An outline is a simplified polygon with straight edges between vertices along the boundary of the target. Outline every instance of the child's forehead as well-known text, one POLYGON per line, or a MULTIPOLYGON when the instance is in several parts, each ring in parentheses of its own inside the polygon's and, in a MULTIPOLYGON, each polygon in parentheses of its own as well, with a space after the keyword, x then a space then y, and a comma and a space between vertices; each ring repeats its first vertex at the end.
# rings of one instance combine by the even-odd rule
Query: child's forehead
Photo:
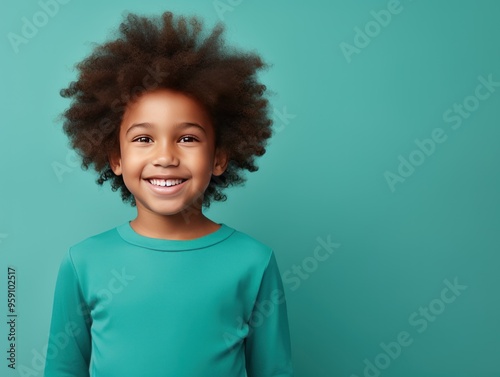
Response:
POLYGON ((171 109, 188 110, 200 112, 207 112, 206 107, 197 99, 192 95, 186 92, 181 91, 169 88, 159 88, 157 89, 144 92, 137 96, 126 104, 125 109, 127 111, 138 111, 161 107, 166 110, 171 109))
POLYGON ((162 88, 152 91, 145 92, 134 101, 128 103, 122 118, 122 124, 126 127, 132 123, 140 122, 161 123, 176 123, 187 122, 198 123, 210 126, 212 123, 210 115, 204 106, 198 101, 187 93, 175 90, 162 88))

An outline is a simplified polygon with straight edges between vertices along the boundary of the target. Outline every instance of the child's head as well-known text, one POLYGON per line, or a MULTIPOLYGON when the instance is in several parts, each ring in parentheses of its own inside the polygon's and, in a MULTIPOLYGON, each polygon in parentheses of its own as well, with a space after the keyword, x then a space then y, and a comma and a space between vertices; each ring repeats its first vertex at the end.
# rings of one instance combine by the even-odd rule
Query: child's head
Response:
POLYGON ((244 183, 243 170, 256 171, 255 158, 264 154, 267 140, 271 137, 271 120, 268 113, 268 100, 263 96, 267 88, 256 80, 256 71, 268 67, 257 54, 226 47, 222 38, 224 26, 218 23, 208 36, 202 36, 203 22, 195 17, 175 17, 168 11, 159 18, 153 19, 130 14, 120 26, 118 36, 112 40, 96 47, 90 55, 77 65, 80 77, 61 92, 61 96, 74 99, 64 114, 64 128, 73 148, 82 156, 82 168, 87 169, 91 164, 99 175, 97 183, 101 185, 109 179, 113 191, 120 189, 123 201, 137 205, 132 190, 137 181, 124 181, 125 161, 143 164, 138 178, 146 179, 162 171, 168 174, 173 167, 187 175, 178 178, 190 178, 192 169, 198 169, 198 176, 209 173, 204 182, 198 182, 197 188, 206 187, 203 198, 203 205, 209 207, 211 200, 221 201, 227 198, 221 191, 227 186, 244 183), (174 128, 164 125, 175 120, 202 124, 202 129, 195 126, 174 128), (192 156, 193 148, 203 148, 184 170, 185 156, 192 156), (136 127, 126 136, 126 132, 134 123, 155 123, 147 127, 136 127), (201 146, 199 138, 206 144, 201 146))
POLYGON ((210 117, 204 106, 194 98, 181 92, 163 88, 145 92, 136 100, 129 103, 123 116, 119 135, 120 155, 110 156, 110 165, 115 174, 123 177, 124 183, 135 199, 139 210, 162 215, 170 215, 181 214, 186 222, 193 213, 200 213, 202 195, 206 190, 212 179, 223 174, 227 166, 227 153, 222 149, 215 146, 215 130, 210 117))

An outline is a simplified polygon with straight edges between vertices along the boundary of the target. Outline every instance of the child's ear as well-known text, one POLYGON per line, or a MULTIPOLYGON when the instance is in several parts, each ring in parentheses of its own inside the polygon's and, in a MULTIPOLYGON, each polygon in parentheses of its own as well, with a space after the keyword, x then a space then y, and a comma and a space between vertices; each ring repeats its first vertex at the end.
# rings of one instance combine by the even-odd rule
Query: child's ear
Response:
POLYGON ((121 163, 121 159, 118 155, 118 154, 114 152, 110 152, 109 154, 108 152, 108 158, 109 164, 112 170, 117 176, 122 174, 121 163))
POLYGON ((221 176, 219 175, 223 174, 227 167, 228 163, 228 156, 226 152, 222 149, 217 148, 215 154, 213 169, 213 173, 212 174, 216 176, 221 176))

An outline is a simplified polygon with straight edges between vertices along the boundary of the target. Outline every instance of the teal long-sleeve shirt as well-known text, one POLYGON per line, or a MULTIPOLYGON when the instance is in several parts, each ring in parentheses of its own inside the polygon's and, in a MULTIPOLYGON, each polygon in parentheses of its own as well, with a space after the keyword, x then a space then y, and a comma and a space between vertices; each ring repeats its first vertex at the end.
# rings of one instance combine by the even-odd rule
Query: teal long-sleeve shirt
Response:
POLYGON ((128 221, 116 227, 81 241, 68 249, 61 262, 56 282, 44 376, 49 377, 261 377, 292 377, 291 349, 286 301, 281 278, 273 250, 253 238, 222 223, 218 230, 202 237, 190 240, 170 240, 146 237, 135 232, 128 221))

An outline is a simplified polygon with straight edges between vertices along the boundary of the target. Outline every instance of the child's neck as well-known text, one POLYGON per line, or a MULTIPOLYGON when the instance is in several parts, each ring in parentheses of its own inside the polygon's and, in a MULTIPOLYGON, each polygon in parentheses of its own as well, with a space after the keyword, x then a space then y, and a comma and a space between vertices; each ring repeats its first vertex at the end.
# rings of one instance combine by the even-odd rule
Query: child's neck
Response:
POLYGON ((180 214, 169 216, 164 216, 152 213, 138 211, 138 216, 129 223, 136 233, 147 237, 174 240, 188 240, 201 237, 214 232, 220 228, 220 225, 207 218, 202 212, 190 214, 189 218, 180 214))

